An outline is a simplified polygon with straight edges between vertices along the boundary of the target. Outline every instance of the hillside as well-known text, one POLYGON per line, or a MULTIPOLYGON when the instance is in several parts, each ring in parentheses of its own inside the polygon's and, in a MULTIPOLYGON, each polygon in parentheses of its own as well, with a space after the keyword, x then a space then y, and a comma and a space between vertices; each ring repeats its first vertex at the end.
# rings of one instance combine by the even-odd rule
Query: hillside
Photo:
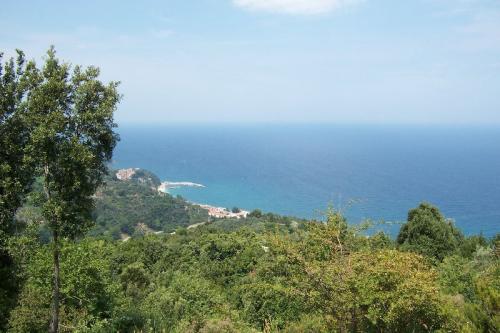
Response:
MULTIPOLYGON (((272 213, 263 213, 259 210, 252 211, 244 218, 227 210, 224 218, 218 217, 222 208, 217 208, 217 215, 210 214, 206 208, 190 203, 180 196, 174 196, 157 190, 161 183, 160 179, 152 172, 142 169, 122 169, 120 173, 116 170, 110 170, 105 183, 95 194, 95 208, 93 213, 94 225, 88 232, 89 236, 116 240, 156 233, 171 233, 180 228, 193 228, 205 225, 218 230, 233 231, 245 229, 257 232, 273 231, 277 230, 287 232, 303 228, 306 220, 294 217, 283 216, 272 213)), ((43 221, 42 215, 36 201, 38 194, 43 191, 40 178, 35 185, 29 201, 18 211, 17 220, 19 224, 27 224, 31 221, 43 221)), ((41 238, 45 243, 51 239, 46 225, 42 222, 40 229, 41 238)), ((212 206, 201 205, 207 208, 212 206)))
POLYGON ((107 236, 117 239, 152 232, 172 232, 179 227, 186 227, 193 224, 206 222, 208 218, 207 211, 189 203, 181 197, 175 197, 166 193, 160 193, 156 190, 160 184, 160 179, 152 173, 143 169, 127 169, 134 170, 133 174, 121 179, 117 178, 117 171, 112 169, 106 179, 106 183, 96 194, 94 217, 96 224, 89 234, 96 236, 107 236))
MULTIPOLYGON (((62 267, 65 313, 62 324, 82 332, 155 332, 198 333, 218 332, 277 333, 320 332, 497 332, 499 320, 498 307, 499 274, 498 239, 487 240, 480 236, 464 237, 443 219, 437 208, 424 204, 410 211, 410 218, 396 242, 382 233, 367 236, 356 226, 350 226, 341 214, 331 210, 323 223, 311 222, 305 223, 289 218, 255 212, 249 218, 241 220, 224 219, 191 229, 178 228, 177 233, 136 237, 127 242, 106 240, 87 237, 75 243, 65 242, 63 248, 64 263, 62 267), (429 227, 438 232, 430 239, 429 227), (443 247, 449 237, 461 242, 450 242, 443 247), (412 240, 402 240, 409 234, 412 240)), ((50 245, 40 245, 20 238, 16 241, 30 254, 25 259, 18 250, 14 259, 26 269, 26 281, 9 321, 15 332, 41 332, 46 329, 50 295, 50 245)), ((110 185, 128 185, 132 188, 138 184, 125 182, 110 185)))

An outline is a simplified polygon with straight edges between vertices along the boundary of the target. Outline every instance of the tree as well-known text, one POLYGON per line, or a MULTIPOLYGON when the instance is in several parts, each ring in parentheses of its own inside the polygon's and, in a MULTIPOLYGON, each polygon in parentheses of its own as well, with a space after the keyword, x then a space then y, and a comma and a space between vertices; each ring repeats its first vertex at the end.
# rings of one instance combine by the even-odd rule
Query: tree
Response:
POLYGON ((261 218, 263 214, 261 210, 257 209, 256 209, 249 213, 251 214, 247 215, 250 217, 261 218))
POLYGON ((39 69, 35 66, 30 66, 27 76, 31 88, 27 104, 29 119, 32 128, 29 154, 37 157, 38 175, 43 177, 44 200, 42 206, 43 215, 52 233, 53 269, 52 318, 50 328, 50 332, 58 332, 60 293, 60 254, 61 238, 73 239, 81 234, 91 225, 93 204, 92 196, 102 183, 107 170, 107 163, 110 159, 118 138, 112 129, 116 126, 113 120, 113 114, 120 97, 117 91, 118 83, 112 82, 106 85, 99 81, 99 69, 95 67, 83 68, 76 66, 71 72, 69 64, 60 62, 56 57, 55 49, 50 47, 43 68, 39 69))
POLYGON ((25 152, 29 139, 29 130, 25 120, 26 116, 26 98, 28 85, 25 79, 26 64, 24 55, 22 51, 17 50, 17 56, 16 61, 12 58, 2 65, 2 53, 0 53, 0 280, 5 282, 0 289, 0 331, 7 320, 4 314, 13 303, 16 284, 13 275, 13 263, 6 249, 7 238, 12 232, 14 217, 15 213, 22 204, 26 195, 30 189, 33 179, 33 161, 25 152))
POLYGON ((0 229, 5 232, 9 227, 15 213, 20 206, 33 181, 32 163, 26 163, 30 156, 26 156, 25 151, 29 138, 29 129, 26 123, 26 97, 28 85, 25 79, 26 64, 23 52, 18 50, 15 64, 12 58, 1 66, 2 53, 0 53, 0 229))
POLYGON ((461 232, 455 227, 451 221, 446 219, 441 213, 438 208, 428 203, 421 203, 417 208, 409 210, 407 223, 402 226, 397 238, 397 243, 404 249, 416 252, 439 261, 442 261, 444 257, 457 251, 463 238, 461 232))

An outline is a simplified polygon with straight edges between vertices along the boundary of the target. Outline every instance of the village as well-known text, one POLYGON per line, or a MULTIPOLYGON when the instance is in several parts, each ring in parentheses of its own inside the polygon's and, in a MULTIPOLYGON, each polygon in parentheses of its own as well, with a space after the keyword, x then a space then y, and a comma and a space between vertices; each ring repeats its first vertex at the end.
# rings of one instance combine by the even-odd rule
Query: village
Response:
POLYGON ((225 208, 221 207, 215 207, 210 205, 202 204, 195 204, 208 211, 208 215, 211 217, 218 218, 234 218, 238 219, 247 217, 249 213, 248 211, 238 209, 238 211, 237 212, 233 212, 225 208))

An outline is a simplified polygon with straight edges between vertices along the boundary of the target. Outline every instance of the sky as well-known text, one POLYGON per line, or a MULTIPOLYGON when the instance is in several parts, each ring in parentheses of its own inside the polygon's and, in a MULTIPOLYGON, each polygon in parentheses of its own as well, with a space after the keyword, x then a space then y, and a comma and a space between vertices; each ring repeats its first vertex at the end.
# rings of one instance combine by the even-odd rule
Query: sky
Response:
POLYGON ((17 47, 40 63, 49 45, 55 45, 59 57, 74 64, 100 66, 103 81, 119 81, 123 99, 115 116, 119 124, 204 123, 224 122, 269 123, 458 124, 500 124, 500 0, 174 0, 152 1, 98 0, 74 1, 20 1, 3 0, 0 9, 0 51, 11 57, 17 47))

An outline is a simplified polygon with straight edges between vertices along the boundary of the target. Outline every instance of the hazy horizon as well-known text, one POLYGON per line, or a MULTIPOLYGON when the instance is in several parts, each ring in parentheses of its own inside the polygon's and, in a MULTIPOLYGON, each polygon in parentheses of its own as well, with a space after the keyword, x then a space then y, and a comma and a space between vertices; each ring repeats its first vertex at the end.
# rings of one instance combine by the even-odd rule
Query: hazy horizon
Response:
POLYGON ((475 122, 407 122, 349 122, 327 121, 268 121, 264 120, 240 121, 177 121, 170 121, 166 120, 162 122, 156 121, 147 122, 147 121, 119 121, 117 123, 118 127, 158 127, 209 126, 220 126, 224 127, 233 126, 296 126, 316 126, 363 127, 367 126, 374 127, 402 127, 437 128, 441 127, 446 128, 479 128, 500 129, 500 123, 484 122, 485 123, 475 122))
POLYGON ((53 1, 47 3, 42 1, 22 2, 6 0, 0 13, 0 51, 11 57, 16 47, 24 50, 29 58, 35 58, 39 63, 50 44, 55 45, 60 58, 75 64, 100 66, 104 80, 122 81, 120 92, 125 96, 116 113, 117 123, 278 123, 443 124, 500 124, 500 2, 489 0, 419 0, 412 2, 360 0, 250 0, 150 1, 135 3, 88 1, 84 3, 53 1))

